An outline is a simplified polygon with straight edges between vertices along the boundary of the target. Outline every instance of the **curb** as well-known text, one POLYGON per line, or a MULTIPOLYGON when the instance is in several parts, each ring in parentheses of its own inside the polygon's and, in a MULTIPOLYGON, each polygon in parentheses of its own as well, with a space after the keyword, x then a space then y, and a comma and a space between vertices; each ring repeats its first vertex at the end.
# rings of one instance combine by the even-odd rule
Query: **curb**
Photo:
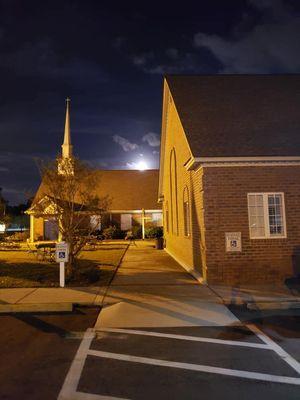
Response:
POLYGON ((246 305, 249 310, 275 310, 282 309, 280 310, 295 309, 299 309, 300 307, 300 301, 295 300, 293 301, 288 301, 261 302, 256 302, 258 303, 252 302, 247 302, 246 305))
POLYGON ((73 310, 73 303, 37 303, 39 304, 33 303, 24 303, 22 304, 0 304, 0 314, 6 313, 37 312, 72 312, 73 310))
MULTIPOLYGON (((117 266, 116 267, 114 272, 108 283, 104 292, 102 296, 101 301, 96 300, 94 303, 96 305, 102 307, 104 306, 104 300, 106 297, 110 287, 120 267, 127 252, 128 251, 131 244, 131 242, 129 242, 117 266)), ((99 314, 100 316, 100 313, 99 314)))

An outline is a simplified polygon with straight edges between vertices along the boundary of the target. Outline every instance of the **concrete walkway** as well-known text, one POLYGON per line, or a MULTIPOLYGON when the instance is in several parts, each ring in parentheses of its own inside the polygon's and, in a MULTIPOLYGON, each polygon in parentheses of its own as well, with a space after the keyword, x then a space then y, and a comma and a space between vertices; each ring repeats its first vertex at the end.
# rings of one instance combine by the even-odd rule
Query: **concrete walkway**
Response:
POLYGON ((67 311, 72 309, 73 304, 97 306, 105 305, 98 321, 98 326, 151 326, 158 323, 163 326, 214 325, 224 325, 233 323, 233 316, 223 304, 246 304, 250 309, 300 308, 300 288, 290 289, 283 285, 281 287, 267 286, 240 287, 214 286, 209 287, 201 285, 182 268, 164 251, 155 250, 151 241, 138 241, 130 246, 106 295, 107 288, 94 286, 86 287, 51 288, 14 288, 0 289, 0 312, 23 311, 67 311))
POLYGON ((225 326, 239 323, 235 316, 222 304, 222 300, 206 286, 201 285, 169 256, 166 252, 154 249, 150 242, 137 242, 130 246, 104 299, 104 307, 101 311, 95 327, 96 329, 115 328, 201 326, 225 326))

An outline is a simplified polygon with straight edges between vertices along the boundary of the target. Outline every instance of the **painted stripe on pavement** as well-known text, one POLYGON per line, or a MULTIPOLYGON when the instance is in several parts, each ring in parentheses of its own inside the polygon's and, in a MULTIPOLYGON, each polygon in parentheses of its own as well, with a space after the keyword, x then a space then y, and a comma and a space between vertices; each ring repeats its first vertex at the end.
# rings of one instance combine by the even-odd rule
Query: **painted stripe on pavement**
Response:
POLYGON ((137 363, 181 369, 201 372, 225 375, 230 376, 241 378, 279 383, 298 385, 300 385, 300 378, 281 376, 238 370, 215 367, 204 365, 191 364, 178 362, 168 361, 164 360, 141 357, 107 352, 94 350, 88 350, 88 355, 104 358, 113 359, 121 361, 125 361, 137 363))
POLYGON ((77 392, 72 395, 74 396, 69 399, 76 400, 130 400, 128 399, 122 398, 96 394, 80 392, 77 392))
POLYGON ((300 363, 289 354, 281 347, 268 336, 254 324, 247 324, 246 326, 258 337, 265 343, 267 344, 269 348, 276 352, 278 356, 291 366, 299 375, 300 373, 300 363))
POLYGON ((74 359, 70 368, 58 397, 58 400, 128 400, 128 399, 116 397, 81 392, 77 391, 78 384, 81 376, 82 372, 88 353, 91 343, 95 336, 95 332, 93 328, 89 328, 84 334, 83 338, 74 359))
POLYGON ((201 342, 218 344, 225 345, 247 347, 258 348, 262 349, 271 350, 268 344, 256 343, 238 341, 218 339, 202 337, 190 336, 166 333, 154 332, 147 331, 126 329, 116 328, 102 328, 96 332, 100 332, 125 333, 136 335, 148 336, 175 339, 181 340, 201 342))
POLYGON ((85 333, 68 373, 66 377, 62 388, 58 396, 58 400, 70 400, 75 398, 74 394, 76 392, 79 381, 86 359, 88 350, 92 341, 95 336, 95 333, 93 329, 89 328, 85 333))

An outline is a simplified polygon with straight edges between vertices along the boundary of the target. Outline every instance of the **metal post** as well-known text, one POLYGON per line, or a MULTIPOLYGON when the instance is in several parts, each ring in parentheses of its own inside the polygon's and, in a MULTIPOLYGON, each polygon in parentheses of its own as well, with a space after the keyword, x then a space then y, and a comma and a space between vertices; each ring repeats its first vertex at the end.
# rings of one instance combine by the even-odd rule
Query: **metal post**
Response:
POLYGON ((64 287, 65 285, 65 264, 64 262, 60 262, 60 287, 64 287))
POLYGON ((34 235, 35 237, 34 228, 35 220, 33 215, 31 213, 30 215, 30 242, 33 243, 34 241, 34 235))
POLYGON ((145 209, 142 209, 142 239, 145 240, 145 209))

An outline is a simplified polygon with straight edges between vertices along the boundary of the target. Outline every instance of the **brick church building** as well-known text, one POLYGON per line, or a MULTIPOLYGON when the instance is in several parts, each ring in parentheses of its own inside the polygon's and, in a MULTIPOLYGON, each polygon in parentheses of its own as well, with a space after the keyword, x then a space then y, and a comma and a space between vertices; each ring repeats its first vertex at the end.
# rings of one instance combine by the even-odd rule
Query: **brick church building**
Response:
POLYGON ((300 79, 300 75, 216 75, 212 76, 167 76, 164 81, 164 88, 159 193, 159 199, 163 206, 166 249, 180 264, 192 273, 201 281, 212 283, 243 284, 248 283, 276 283, 300 273, 300 79))

